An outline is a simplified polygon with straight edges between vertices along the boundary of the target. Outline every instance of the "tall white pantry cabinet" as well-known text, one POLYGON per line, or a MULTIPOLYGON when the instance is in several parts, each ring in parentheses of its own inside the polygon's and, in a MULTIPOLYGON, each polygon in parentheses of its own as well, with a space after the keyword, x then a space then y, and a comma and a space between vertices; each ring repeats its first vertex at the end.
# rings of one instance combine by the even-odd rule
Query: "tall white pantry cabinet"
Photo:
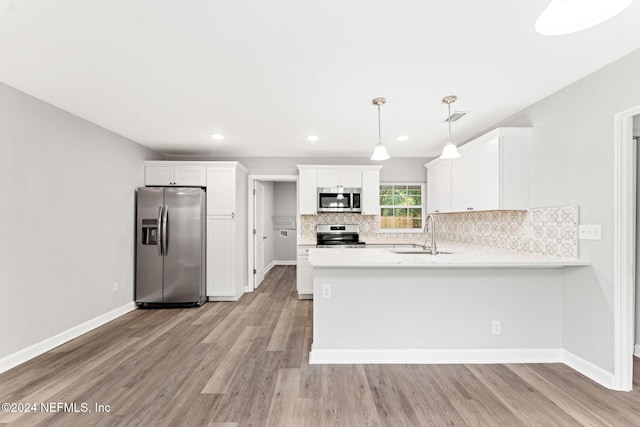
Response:
POLYGON ((245 291, 247 283, 247 253, 248 249, 247 222, 247 188, 248 170, 238 162, 216 162, 216 166, 207 166, 207 269, 213 273, 207 276, 207 295, 211 301, 234 301, 240 298, 245 291))
POLYGON ((154 172, 166 170, 202 170, 202 178, 183 183, 172 179, 169 184, 152 181, 145 181, 145 185, 170 185, 199 186, 206 188, 206 205, 207 209, 206 234, 206 291, 209 301, 236 301, 244 293, 247 282, 247 252, 248 248, 247 229, 247 184, 248 170, 238 162, 229 161, 199 162, 147 161, 145 165, 145 178, 162 175, 154 172))

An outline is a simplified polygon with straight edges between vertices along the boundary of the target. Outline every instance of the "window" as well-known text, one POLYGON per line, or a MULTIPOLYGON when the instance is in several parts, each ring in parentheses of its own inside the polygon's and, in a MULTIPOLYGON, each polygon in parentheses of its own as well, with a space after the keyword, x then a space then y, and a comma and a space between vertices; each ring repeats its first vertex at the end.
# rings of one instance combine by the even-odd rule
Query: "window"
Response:
POLYGON ((416 231, 421 231, 423 227, 423 217, 424 207, 423 203, 424 183, 382 183, 380 187, 380 205, 381 211, 380 226, 381 230, 416 231))

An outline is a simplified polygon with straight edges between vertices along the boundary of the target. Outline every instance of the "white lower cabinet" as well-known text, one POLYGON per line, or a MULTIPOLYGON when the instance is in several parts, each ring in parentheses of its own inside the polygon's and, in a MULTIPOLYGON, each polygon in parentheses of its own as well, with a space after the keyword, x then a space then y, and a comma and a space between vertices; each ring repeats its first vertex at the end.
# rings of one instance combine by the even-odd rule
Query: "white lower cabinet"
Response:
POLYGON ((210 297, 218 297, 218 299, 226 299, 235 300, 237 297, 235 270, 235 219, 231 217, 219 217, 209 216, 207 220, 207 295, 210 297))
POLYGON ((297 276, 296 276, 298 299, 313 299, 313 269, 309 263, 309 249, 316 246, 312 245, 300 245, 298 248, 296 267, 297 276))

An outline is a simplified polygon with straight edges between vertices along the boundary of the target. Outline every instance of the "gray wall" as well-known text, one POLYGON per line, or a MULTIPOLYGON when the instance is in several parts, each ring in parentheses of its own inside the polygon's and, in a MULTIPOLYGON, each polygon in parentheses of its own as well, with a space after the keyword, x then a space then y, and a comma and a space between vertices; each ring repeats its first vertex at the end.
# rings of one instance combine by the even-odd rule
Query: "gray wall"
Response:
POLYGON ((126 139, 0 83, 0 175, 3 185, 0 215, 0 323, 0 358, 4 357, 133 301, 135 188, 143 185, 143 159, 158 159, 162 156, 126 139), (119 282, 119 292, 112 293, 112 282, 119 282))
POLYGON ((502 126, 532 125, 534 129, 533 136, 534 145, 531 184, 533 206, 551 206, 580 205, 580 224, 602 224, 602 241, 580 241, 579 251, 580 257, 592 261, 592 267, 566 269, 563 291, 563 348, 609 371, 613 371, 614 339, 612 302, 613 298, 613 194, 614 114, 640 105, 640 49, 550 96, 498 124, 502 126))
MULTIPOLYGON (((291 216, 295 217, 297 212, 297 207, 296 182, 275 182, 275 191, 274 195, 275 203, 275 216, 291 216)), ((295 261, 297 253, 296 240, 296 230, 289 230, 288 237, 279 237, 279 230, 275 230, 274 238, 275 254, 275 260, 280 261, 295 261)))

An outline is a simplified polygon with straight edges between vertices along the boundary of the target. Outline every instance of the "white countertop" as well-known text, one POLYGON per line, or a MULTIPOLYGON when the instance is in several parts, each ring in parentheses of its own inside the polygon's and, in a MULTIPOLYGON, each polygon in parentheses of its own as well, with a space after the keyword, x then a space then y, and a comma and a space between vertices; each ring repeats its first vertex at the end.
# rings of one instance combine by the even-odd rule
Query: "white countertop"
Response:
POLYGON ((309 248, 309 262, 311 266, 320 268, 325 267, 353 268, 364 267, 395 268, 559 268, 573 266, 590 266, 590 261, 571 258, 561 258, 550 256, 517 252, 499 248, 485 248, 473 245, 451 244, 444 243, 438 245, 438 250, 452 253, 435 255, 425 254, 402 254, 393 252, 393 249, 381 248, 355 248, 351 249, 327 248, 309 248))

